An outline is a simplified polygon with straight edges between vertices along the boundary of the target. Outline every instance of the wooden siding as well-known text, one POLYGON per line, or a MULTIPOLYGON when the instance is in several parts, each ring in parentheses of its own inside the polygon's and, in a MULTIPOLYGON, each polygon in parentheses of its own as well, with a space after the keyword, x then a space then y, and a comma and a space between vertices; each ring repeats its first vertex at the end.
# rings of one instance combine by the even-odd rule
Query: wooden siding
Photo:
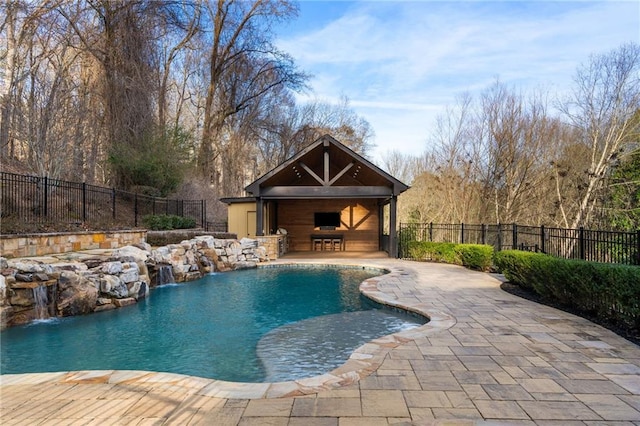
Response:
POLYGON ((255 220, 256 210, 256 202, 244 202, 242 203, 235 203, 228 206, 228 231, 236 234, 239 239, 246 237, 254 237, 256 228, 255 220), (250 218, 254 221, 250 224, 250 218))
POLYGON ((379 222, 377 200, 369 199, 346 200, 342 199, 322 199, 318 200, 277 200, 277 207, 278 226, 287 230, 289 237, 290 251, 311 251, 311 234, 343 234, 345 242, 345 251, 379 251, 379 222), (334 231, 324 231, 314 227, 314 212, 337 212, 341 212, 341 226, 334 231))

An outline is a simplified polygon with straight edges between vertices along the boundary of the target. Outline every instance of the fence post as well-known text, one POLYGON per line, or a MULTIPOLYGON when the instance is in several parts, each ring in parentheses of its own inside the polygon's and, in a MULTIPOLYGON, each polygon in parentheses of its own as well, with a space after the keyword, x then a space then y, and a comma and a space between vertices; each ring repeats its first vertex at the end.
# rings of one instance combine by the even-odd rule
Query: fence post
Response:
POLYGON ((518 242, 517 233, 517 224, 513 223, 512 226, 512 247, 515 251, 517 248, 517 240, 518 242))
POLYGON ((430 222, 429 225, 429 241, 432 242, 433 240, 433 222, 430 222))
POLYGON ((138 227, 138 197, 136 192, 134 195, 134 226, 138 227))
POLYGON ((201 202, 201 214, 202 226, 207 232, 206 215, 206 200, 202 199, 201 202))
POLYGON ((112 217, 114 221, 116 218, 116 193, 115 188, 112 188, 112 217))
POLYGON ((498 251, 502 251, 502 227, 500 223, 498 223, 497 226, 497 239, 498 251))
POLYGON ((83 222, 86 222, 86 215, 87 217, 86 210, 87 203, 86 196, 86 182, 83 182, 82 185, 82 205, 83 203, 82 212, 82 218, 83 222))
POLYGON ((541 225, 540 230, 541 247, 541 251, 542 253, 546 253, 545 242, 545 229, 544 225, 541 225))
POLYGON ((464 224, 462 221, 461 226, 461 234, 460 243, 463 244, 464 244, 464 224))
POLYGON ((583 260, 585 259, 585 246, 584 231, 584 227, 581 226, 579 229, 579 258, 583 260))
POLYGON ((640 265, 640 228, 636 233, 636 250, 635 263, 636 265, 640 265))
POLYGON ((481 242, 483 245, 486 244, 486 233, 487 227, 486 229, 486 224, 481 224, 481 242))
POLYGON ((44 191, 43 210, 43 216, 46 218, 48 215, 48 177, 44 175, 43 181, 44 179, 44 191))

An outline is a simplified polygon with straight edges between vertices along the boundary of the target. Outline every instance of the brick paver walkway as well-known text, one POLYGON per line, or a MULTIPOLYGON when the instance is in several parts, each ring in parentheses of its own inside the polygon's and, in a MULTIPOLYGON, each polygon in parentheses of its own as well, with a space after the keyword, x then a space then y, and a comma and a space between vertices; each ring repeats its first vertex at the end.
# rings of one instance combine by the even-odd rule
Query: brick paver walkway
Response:
POLYGON ((0 422, 4 425, 123 425, 165 424, 170 425, 376 425, 399 424, 431 425, 514 424, 565 425, 640 425, 640 347, 584 319, 513 296, 500 290, 498 278, 454 266, 387 259, 331 260, 331 263, 358 263, 388 267, 393 273, 365 286, 366 291, 376 298, 430 314, 434 321, 416 331, 377 340, 359 349, 344 367, 329 374, 297 383, 238 385, 172 374, 116 371, 51 373, 0 376, 0 422))

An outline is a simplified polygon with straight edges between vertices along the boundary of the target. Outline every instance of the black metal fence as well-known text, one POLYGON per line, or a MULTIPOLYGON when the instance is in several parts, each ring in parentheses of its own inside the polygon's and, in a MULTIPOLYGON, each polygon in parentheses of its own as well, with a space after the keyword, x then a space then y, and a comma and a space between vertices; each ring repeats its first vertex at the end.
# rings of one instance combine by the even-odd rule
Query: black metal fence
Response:
POLYGON ((605 231, 601 230, 555 228, 542 226, 530 226, 514 224, 480 225, 472 224, 401 223, 399 227, 398 250, 399 258, 409 258, 408 245, 410 241, 422 241, 485 244, 492 245, 496 251, 507 249, 516 249, 540 252, 568 259, 579 259, 596 262, 640 265, 640 230, 633 232, 605 231))
MULTIPOLYGON (((0 172, 0 216, 5 223, 13 219, 28 228, 29 224, 41 224, 46 223, 75 225, 84 224, 107 227, 111 226, 130 227, 141 226, 142 217, 151 214, 165 214, 193 218, 198 227, 207 228, 206 211, 206 200, 184 200, 160 198, 82 183, 65 181, 57 179, 0 172)), ((7 226, 3 226, 2 233, 7 232, 7 226)))

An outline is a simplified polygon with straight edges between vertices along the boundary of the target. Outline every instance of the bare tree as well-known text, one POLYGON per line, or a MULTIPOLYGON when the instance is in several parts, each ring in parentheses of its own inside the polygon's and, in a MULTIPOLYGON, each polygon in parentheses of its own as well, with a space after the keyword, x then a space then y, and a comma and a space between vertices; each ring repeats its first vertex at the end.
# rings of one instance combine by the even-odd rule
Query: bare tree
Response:
POLYGON ((546 224, 549 219, 555 220, 555 214, 548 215, 555 210, 550 202, 552 168, 549 163, 555 158, 560 131, 563 127, 559 121, 548 114, 545 99, 541 94, 525 97, 497 81, 475 100, 468 94, 461 96, 454 108, 449 108, 438 118, 425 157, 427 166, 424 173, 417 176, 410 191, 401 200, 402 204, 408 203, 414 206, 402 211, 410 213, 413 218, 427 218, 431 221, 488 223, 508 223, 512 222, 546 224), (430 197, 438 202, 424 201, 430 197))
POLYGON ((580 190, 577 206, 574 211, 568 211, 567 198, 562 192, 558 192, 558 203, 566 218, 565 227, 575 228, 589 224, 590 220, 605 187, 606 180, 615 165, 618 156, 637 148, 640 131, 640 117, 637 113, 640 109, 640 45, 633 43, 624 45, 608 53, 592 56, 588 62, 579 68, 575 77, 575 88, 572 94, 560 107, 563 113, 579 134, 581 144, 587 151, 588 167, 583 173, 584 185, 580 190))
POLYGON ((224 126, 229 118, 241 112, 267 93, 279 86, 298 88, 304 83, 306 76, 296 70, 292 59, 273 45, 271 30, 272 23, 293 17, 298 12, 293 4, 286 1, 264 0, 245 1, 231 0, 206 1, 206 14, 211 30, 210 36, 207 40, 208 50, 208 86, 204 103, 202 140, 198 155, 198 168, 213 184, 221 183, 221 176, 218 170, 224 126))
POLYGON ((20 149, 15 142, 16 135, 11 131, 18 126, 19 115, 16 111, 16 106, 20 105, 20 90, 28 83, 29 71, 27 60, 31 57, 32 61, 38 54, 35 40, 42 17, 50 11, 49 7, 45 4, 34 5, 28 2, 19 0, 8 0, 0 4, 0 16, 4 16, 0 22, 0 40, 4 40, 4 44, 0 51, 0 109, 0 158, 5 158, 16 156, 16 149, 20 149), (34 53, 29 55, 30 50, 34 53))
POLYGON ((383 168, 394 177, 405 183, 412 183, 416 177, 427 171, 427 157, 423 154, 418 156, 404 153, 397 150, 389 150, 383 154, 381 159, 383 168))
POLYGON ((106 133, 107 146, 106 150, 110 160, 112 184, 118 187, 126 188, 135 182, 127 168, 126 161, 135 153, 140 151, 142 142, 152 134, 155 128, 154 101, 157 90, 153 79, 153 36, 151 23, 164 3, 141 0, 88 0, 84 2, 63 2, 57 10, 64 17, 74 30, 77 41, 77 48, 87 52, 99 66, 99 78, 93 81, 99 86, 93 89, 100 96, 104 125, 101 130, 106 133))
POLYGON ((154 37, 157 41, 157 61, 158 89, 157 102, 158 110, 157 114, 159 129, 167 129, 169 119, 168 115, 169 104, 172 92, 176 95, 173 124, 174 129, 179 128, 180 116, 186 88, 185 77, 190 76, 191 68, 187 57, 196 47, 190 42, 202 29, 200 18, 202 9, 198 3, 190 2, 182 2, 178 3, 168 3, 155 17, 157 24, 153 26, 156 30, 154 37))
POLYGON ((374 135, 373 130, 368 122, 351 108, 347 97, 342 97, 338 104, 332 104, 324 101, 316 100, 300 105, 296 104, 289 91, 279 91, 269 98, 268 105, 264 109, 254 136, 259 142, 260 154, 259 167, 262 172, 274 167, 310 144, 325 134, 330 134, 356 152, 366 157, 374 146, 372 142, 374 135))
POLYGON ((409 218, 401 216, 401 220, 411 220, 441 222, 474 222, 479 219, 481 210, 481 187, 476 165, 478 152, 477 147, 473 144, 474 132, 477 126, 473 114, 473 99, 467 94, 463 94, 458 99, 455 107, 448 107, 444 113, 437 117, 433 133, 428 140, 427 148, 420 162, 423 172, 415 177, 411 188, 401 198, 399 202, 401 212, 409 214, 409 218))
POLYGON ((343 95, 338 103, 333 104, 325 101, 315 100, 303 105, 301 117, 303 121, 299 129, 304 129, 302 140, 306 138, 306 143, 310 143, 325 134, 330 134, 356 152, 365 156, 374 146, 373 142, 374 132, 367 120, 357 114, 350 105, 349 97, 343 95))
POLYGON ((539 94, 526 97, 497 82, 481 95, 481 115, 480 122, 483 130, 476 133, 483 136, 477 139, 480 154, 476 159, 478 174, 483 180, 485 199, 492 201, 492 209, 484 212, 486 218, 493 216, 495 223, 510 223, 515 222, 539 224, 539 208, 547 198, 544 189, 548 180, 548 160, 551 145, 556 137, 557 121, 548 115, 545 97, 539 94))
POLYGON ((3 86, 6 90, 2 96, 0 129, 3 160, 12 157, 22 161, 26 172, 57 178, 62 177, 74 177, 74 138, 78 133, 77 110, 80 104, 81 91, 74 74, 80 53, 68 43, 74 33, 55 11, 59 2, 47 1, 35 6, 26 2, 6 2, 6 18, 2 27, 6 34, 6 67, 2 70, 5 78, 3 86))

